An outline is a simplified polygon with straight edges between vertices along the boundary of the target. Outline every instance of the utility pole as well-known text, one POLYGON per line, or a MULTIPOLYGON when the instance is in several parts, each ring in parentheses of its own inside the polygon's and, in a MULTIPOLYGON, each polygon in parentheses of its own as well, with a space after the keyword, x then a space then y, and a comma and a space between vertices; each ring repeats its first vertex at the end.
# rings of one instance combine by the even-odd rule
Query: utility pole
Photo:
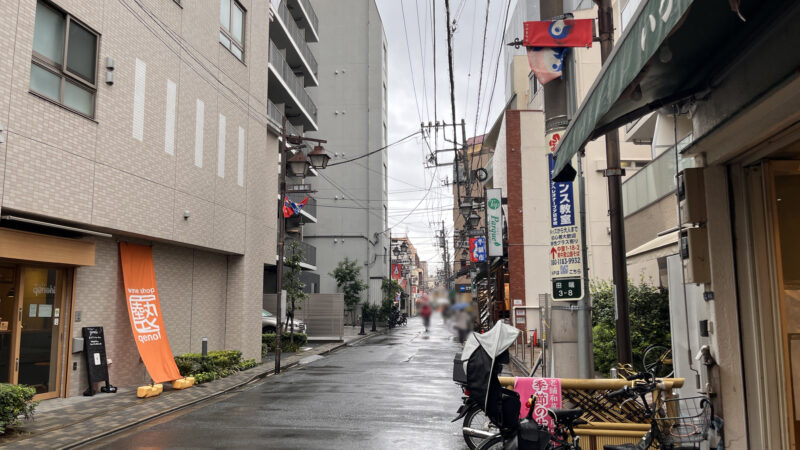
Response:
POLYGON ((443 258, 444 266, 445 284, 449 294, 450 289, 451 279, 451 270, 450 261, 449 248, 446 237, 446 233, 445 224, 442 220, 442 226, 440 238, 440 244, 443 250, 443 258))
MULTIPOLYGON (((565 360, 562 365, 551 364, 552 373, 562 377, 572 376, 571 372, 581 378, 592 378, 592 365, 591 347, 589 294, 587 281, 588 273, 585 202, 585 185, 582 178, 574 181, 579 187, 579 208, 580 234, 583 270, 583 277, 580 281, 583 290, 582 297, 568 307, 552 305, 549 309, 551 323, 560 323, 559 327, 551 327, 551 330, 556 330, 563 326, 577 328, 577 343, 564 341, 562 336, 548 334, 547 338, 555 356, 556 346, 577 346, 577 367, 574 366, 574 362, 565 360)), ((567 81, 560 77, 544 84, 545 138, 546 142, 551 151, 563 134, 569 123, 567 100, 567 81)), ((539 0, 542 20, 551 20, 564 18, 563 2, 559 0, 539 0)))
MULTIPOLYGON (((607 168, 605 172, 608 181, 609 211, 611 238, 613 282, 615 306, 617 362, 624 364, 632 364, 632 350, 629 317, 629 296, 628 292, 625 244, 624 219, 622 207, 622 177, 624 173, 620 161, 619 137, 618 130, 614 129, 605 135, 607 168)), ((613 49, 613 13, 610 0, 595 0, 598 6, 598 26, 601 54, 601 60, 604 64, 613 49)))
POLYGON ((278 229, 277 254, 278 258, 276 266, 276 335, 275 362, 274 373, 279 375, 280 371, 282 324, 282 310, 281 306, 282 294, 282 289, 283 265, 285 253, 285 218, 283 212, 283 208, 286 195, 286 173, 287 169, 286 150, 287 145, 286 138, 286 117, 282 117, 281 140, 279 147, 280 157, 279 196, 277 204, 278 229))

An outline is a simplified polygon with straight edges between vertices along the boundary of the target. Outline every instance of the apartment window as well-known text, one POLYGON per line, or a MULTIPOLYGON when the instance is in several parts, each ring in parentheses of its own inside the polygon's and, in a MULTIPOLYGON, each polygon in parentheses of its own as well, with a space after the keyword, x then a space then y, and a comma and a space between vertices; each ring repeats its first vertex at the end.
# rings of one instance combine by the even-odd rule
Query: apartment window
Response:
POLYGON ((220 43, 224 46, 239 59, 243 61, 244 47, 244 38, 245 10, 236 0, 220 0, 220 43))
POLYGON ((38 1, 36 11, 30 81, 30 88, 32 92, 63 105, 69 109, 89 117, 94 117, 96 86, 96 65, 99 36, 68 14, 56 9, 45 2, 38 1))

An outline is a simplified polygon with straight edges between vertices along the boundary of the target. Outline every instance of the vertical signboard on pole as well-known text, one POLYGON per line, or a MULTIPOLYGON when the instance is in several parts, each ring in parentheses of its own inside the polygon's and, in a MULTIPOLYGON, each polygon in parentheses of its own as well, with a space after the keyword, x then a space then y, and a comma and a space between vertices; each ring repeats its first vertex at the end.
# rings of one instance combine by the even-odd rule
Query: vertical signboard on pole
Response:
POLYGON ((551 153, 547 155, 548 161, 550 185, 550 233, 551 243, 549 253, 551 273, 553 300, 579 300, 583 298, 585 289, 583 285, 583 264, 581 230, 577 199, 579 195, 573 182, 553 182, 552 178, 554 174, 555 162, 552 152, 560 137, 559 133, 555 133, 547 140, 550 144, 551 153))
POLYGON ((486 189, 486 203, 487 253, 489 257, 503 257, 502 217, 502 190, 499 188, 486 189))

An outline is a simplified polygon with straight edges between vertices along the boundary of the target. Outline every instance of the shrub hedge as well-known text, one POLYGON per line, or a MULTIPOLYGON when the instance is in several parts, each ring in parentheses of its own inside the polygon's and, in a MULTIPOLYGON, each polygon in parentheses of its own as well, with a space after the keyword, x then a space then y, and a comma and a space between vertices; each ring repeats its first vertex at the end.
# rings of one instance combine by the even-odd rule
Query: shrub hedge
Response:
POLYGON ((243 360, 241 352, 237 350, 222 350, 208 352, 207 356, 203 356, 198 353, 188 353, 174 357, 176 364, 182 376, 195 376, 195 384, 200 384, 208 381, 212 381, 219 378, 223 378, 236 373, 242 370, 250 369, 258 364, 255 359, 243 360))
MULTIPOLYGON (((307 343, 307 335, 302 333, 294 333, 294 344, 290 344, 290 334, 287 330, 282 333, 281 346, 281 352, 296 352, 299 348, 307 343)), ((276 346, 275 342, 276 338, 276 333, 266 333, 262 335, 262 355, 266 355, 267 351, 274 351, 276 346)))
POLYGON ((36 392, 34 388, 22 385, 0 384, 0 434, 5 433, 6 428, 16 425, 19 421, 19 417, 21 416, 27 419, 33 416, 34 410, 38 403, 32 400, 36 392))

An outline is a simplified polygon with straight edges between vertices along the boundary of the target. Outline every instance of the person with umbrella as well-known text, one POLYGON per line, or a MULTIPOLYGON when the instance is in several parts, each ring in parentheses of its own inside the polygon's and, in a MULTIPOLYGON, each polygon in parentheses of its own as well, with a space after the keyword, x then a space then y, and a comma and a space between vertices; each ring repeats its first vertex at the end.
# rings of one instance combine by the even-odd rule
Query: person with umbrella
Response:
POLYGON ((451 311, 454 311, 454 326, 458 333, 460 343, 464 343, 466 340, 471 330, 472 318, 468 311, 471 306, 470 304, 462 302, 456 304, 451 307, 451 311))

